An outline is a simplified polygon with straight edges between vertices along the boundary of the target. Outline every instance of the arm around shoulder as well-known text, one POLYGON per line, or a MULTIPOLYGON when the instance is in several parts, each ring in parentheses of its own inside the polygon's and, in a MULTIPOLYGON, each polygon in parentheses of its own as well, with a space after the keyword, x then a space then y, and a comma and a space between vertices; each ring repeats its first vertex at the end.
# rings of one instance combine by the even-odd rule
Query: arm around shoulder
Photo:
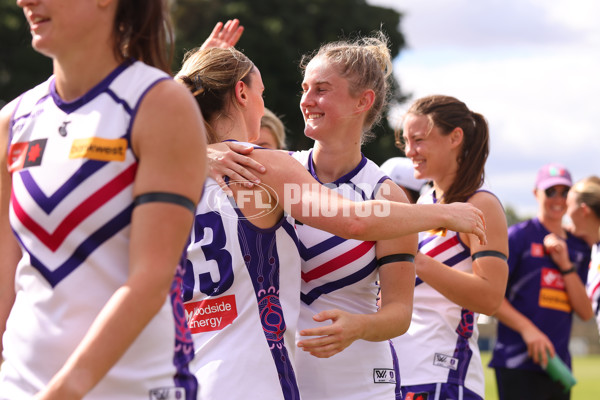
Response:
POLYGON ((262 181, 271 188, 279 197, 281 205, 288 213, 301 222, 337 235, 341 237, 362 240, 384 240, 415 233, 434 228, 444 227, 476 234, 480 238, 485 240, 484 220, 480 211, 471 205, 465 204, 437 205, 417 205, 385 200, 371 200, 355 202, 343 197, 317 182, 300 163, 282 151, 262 150, 253 152, 250 156, 260 163, 269 163, 269 170, 267 174, 258 174, 262 181))

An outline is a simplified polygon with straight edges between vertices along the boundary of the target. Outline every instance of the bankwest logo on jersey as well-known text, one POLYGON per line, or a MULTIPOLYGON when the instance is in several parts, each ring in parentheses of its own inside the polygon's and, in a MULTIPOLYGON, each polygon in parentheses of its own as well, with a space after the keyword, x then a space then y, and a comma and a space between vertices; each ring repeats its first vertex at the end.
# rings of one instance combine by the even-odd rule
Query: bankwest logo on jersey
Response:
POLYGON ((558 270, 551 268, 542 268, 541 273, 540 291, 539 300, 539 307, 547 308, 567 312, 571 312, 572 308, 566 291, 565 290, 565 286, 563 278, 558 270))
POLYGON ((70 159, 84 158, 93 160, 104 161, 124 161, 125 159, 127 147, 127 140, 122 138, 118 139, 106 139, 94 137, 83 139, 76 139, 73 141, 69 156, 70 159))
POLYGON ((45 150, 47 139, 40 139, 29 142, 23 142, 11 144, 9 151, 8 157, 9 171, 12 172, 18 171, 25 168, 41 165, 43 155, 45 150))

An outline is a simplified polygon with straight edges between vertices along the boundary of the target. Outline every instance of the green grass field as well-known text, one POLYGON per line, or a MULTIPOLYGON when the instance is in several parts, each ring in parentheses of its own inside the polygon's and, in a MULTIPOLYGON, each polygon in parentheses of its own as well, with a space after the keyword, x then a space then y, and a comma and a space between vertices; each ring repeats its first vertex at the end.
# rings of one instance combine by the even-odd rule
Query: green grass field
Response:
MULTIPOLYGON (((574 357, 573 362, 573 369, 577 384, 573 387, 571 395, 571 400, 600 400, 600 355, 590 355, 588 356, 574 357)), ((485 376, 485 400, 498 400, 494 374, 493 370, 487 367, 490 357, 490 352, 482 352, 482 361, 484 366, 485 376)))

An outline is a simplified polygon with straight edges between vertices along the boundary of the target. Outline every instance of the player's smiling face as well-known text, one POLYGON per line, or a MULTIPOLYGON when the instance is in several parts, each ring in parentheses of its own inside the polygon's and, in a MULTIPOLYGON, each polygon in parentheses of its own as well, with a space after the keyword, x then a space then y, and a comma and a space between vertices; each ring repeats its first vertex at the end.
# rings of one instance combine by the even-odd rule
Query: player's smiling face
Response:
POLYGON ((414 176, 419 179, 423 178, 441 181, 446 177, 455 173, 457 166, 456 156, 455 152, 451 150, 450 139, 450 135, 443 135, 438 127, 432 124, 431 120, 427 116, 423 115, 407 114, 404 119, 403 132, 403 138, 405 145, 404 149, 406 156, 411 159, 415 173, 414 176))
POLYGON ((350 94, 348 80, 340 75, 336 68, 325 57, 317 57, 310 61, 306 68, 302 85, 302 94, 300 106, 305 122, 305 135, 316 140, 322 140, 332 136, 336 132, 347 132, 350 127, 355 127, 358 116, 356 109, 359 99, 350 94))
POLYGON ((543 213, 543 217, 554 220, 561 220, 567 210, 566 194, 568 193, 569 187, 562 185, 557 185, 546 189, 547 190, 535 189, 536 198, 541 209, 539 210, 543 213))
POLYGON ((108 7, 98 5, 94 2, 79 0, 17 0, 17 5, 22 8, 25 16, 29 24, 30 32, 32 36, 32 46, 39 52, 50 57, 59 57, 64 50, 68 50, 79 44, 82 48, 86 48, 98 37, 96 33, 105 28, 96 29, 105 23, 107 14, 102 14, 109 11, 108 7))

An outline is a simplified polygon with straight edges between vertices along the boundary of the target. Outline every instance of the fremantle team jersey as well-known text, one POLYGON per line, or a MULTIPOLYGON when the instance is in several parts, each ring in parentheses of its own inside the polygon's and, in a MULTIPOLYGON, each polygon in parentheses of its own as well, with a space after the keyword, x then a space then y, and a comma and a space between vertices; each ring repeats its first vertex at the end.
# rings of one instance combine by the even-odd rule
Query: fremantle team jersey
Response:
MULTIPOLYGON (((67 360, 107 301, 128 278, 130 225, 133 205, 132 189, 138 163, 130 144, 131 128, 140 102, 149 89, 162 80, 169 78, 165 73, 138 62, 125 62, 81 98, 69 103, 62 101, 56 92, 54 77, 21 96, 11 122, 8 168, 12 174, 12 194, 10 206, 10 222, 24 254, 16 269, 16 296, 4 336, 4 360, 0 376, 0 398, 27 399, 43 388, 67 360)), ((182 399, 185 391, 188 400, 195 398, 196 390, 195 380, 186 368, 193 355, 191 338, 186 326, 177 278, 170 296, 164 299, 164 305, 123 356, 85 399, 182 399)))
MULTIPOLYGON (((552 342, 558 355, 567 365, 571 366, 571 359, 568 347, 572 323, 573 312, 559 268, 545 251, 543 244, 544 237, 550 233, 536 218, 511 226, 508 231, 509 245, 509 276, 507 285, 506 296, 511 305, 534 323, 552 342)), ((527 347, 520 334, 499 322, 497 340, 490 363, 490 367, 541 371, 541 367, 529 358, 527 347)), ((590 260, 590 249, 585 242, 568 233, 566 241, 569 253, 569 258, 576 268, 581 279, 585 284, 590 260)))
POLYGON ((600 331, 600 315, 599 311, 600 305, 600 243, 597 243, 592 246, 592 253, 590 267, 588 273, 586 289, 592 303, 593 310, 595 314, 598 327, 600 331))
POLYGON ((227 197, 215 181, 209 178, 206 182, 202 198, 198 206, 188 251, 188 258, 183 293, 188 324, 192 333, 196 355, 192 369, 199 380, 199 399, 239 399, 298 400, 300 397, 294 369, 295 334, 300 304, 300 263, 295 229, 284 217, 272 229, 260 229, 241 213, 232 199, 227 197))
MULTIPOLYGON (((412 321, 407 333, 392 340, 398 354, 403 387, 435 383, 448 383, 463 386, 484 398, 484 374, 477 342, 478 338, 477 319, 479 315, 449 300, 445 296, 417 277, 415 286, 412 321)), ((461 240, 457 232, 446 230, 419 232, 419 251, 427 255, 451 268, 468 273, 472 273, 472 262, 470 250, 461 240)), ((431 204, 436 202, 433 188, 419 199, 418 204, 431 204)))
MULTIPOLYGON (((324 310, 339 309, 353 313, 367 314, 377 312, 376 304, 378 272, 375 248, 376 242, 365 242, 357 240, 347 240, 312 227, 297 223, 298 236, 300 240, 300 253, 302 260, 302 303, 299 323, 299 330, 323 325, 312 320, 313 315, 324 310)), ((399 386, 395 385, 399 379, 395 355, 389 341, 375 342, 357 340, 343 351, 329 358, 317 358, 304 351, 298 351, 298 379, 303 400, 332 399, 356 400, 371 399, 400 399, 399 386)), ((375 164, 364 157, 355 169, 335 182, 325 185, 345 197, 357 201, 373 199, 381 183, 388 178, 375 164)), ((318 181, 312 162, 312 151, 293 152, 293 157, 300 161, 318 181)), ((303 339, 298 335, 297 340, 303 339)))

